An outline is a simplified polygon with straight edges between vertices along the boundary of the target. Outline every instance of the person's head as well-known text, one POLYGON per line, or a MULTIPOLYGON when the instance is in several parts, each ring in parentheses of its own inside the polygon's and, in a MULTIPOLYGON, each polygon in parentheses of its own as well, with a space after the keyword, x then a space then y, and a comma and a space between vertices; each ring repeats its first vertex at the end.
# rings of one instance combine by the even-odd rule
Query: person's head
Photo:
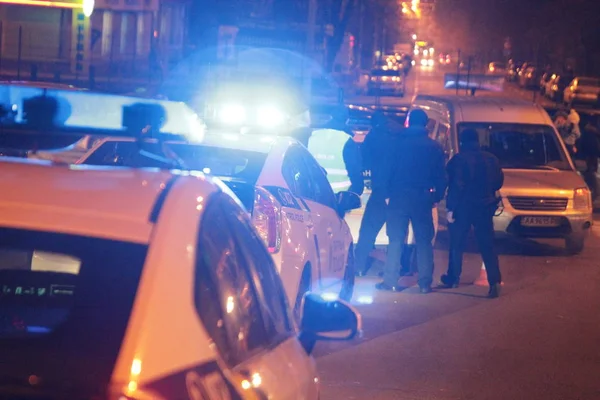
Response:
POLYGON ((466 129, 461 132, 459 137, 461 148, 479 148, 479 136, 476 130, 472 129, 466 129))
POLYGON ((427 125, 429 119, 425 111, 421 109, 414 109, 410 111, 407 117, 407 126, 410 128, 425 128, 427 125))
POLYGON ((568 115, 564 110, 563 112, 562 110, 558 112, 555 117, 555 123, 558 125, 563 125, 567 122, 568 116, 568 115))

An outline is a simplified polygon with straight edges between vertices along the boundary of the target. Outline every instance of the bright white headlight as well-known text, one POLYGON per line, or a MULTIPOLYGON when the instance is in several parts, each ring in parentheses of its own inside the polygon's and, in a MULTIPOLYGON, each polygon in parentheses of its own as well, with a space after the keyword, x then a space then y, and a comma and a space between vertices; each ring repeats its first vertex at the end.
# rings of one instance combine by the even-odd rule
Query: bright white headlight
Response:
POLYGON ((285 114, 279 109, 275 107, 271 106, 261 106, 257 111, 257 122, 259 126, 266 127, 276 127, 282 125, 285 121, 285 114))
POLYGON ((243 124, 246 120, 246 110, 244 106, 236 104, 229 104, 221 107, 219 113, 219 117, 222 123, 230 125, 236 125, 243 124))

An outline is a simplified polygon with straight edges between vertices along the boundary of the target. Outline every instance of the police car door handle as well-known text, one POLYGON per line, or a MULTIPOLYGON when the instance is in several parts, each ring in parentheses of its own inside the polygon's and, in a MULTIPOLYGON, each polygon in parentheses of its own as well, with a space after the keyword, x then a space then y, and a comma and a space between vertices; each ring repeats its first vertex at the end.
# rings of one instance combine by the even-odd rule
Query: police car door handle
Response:
POLYGON ((309 218, 306 222, 306 225, 308 229, 312 229, 314 226, 314 222, 310 219, 309 218))
POLYGON ((333 231, 331 227, 330 226, 327 230, 327 232, 328 236, 332 237, 333 235, 333 231))

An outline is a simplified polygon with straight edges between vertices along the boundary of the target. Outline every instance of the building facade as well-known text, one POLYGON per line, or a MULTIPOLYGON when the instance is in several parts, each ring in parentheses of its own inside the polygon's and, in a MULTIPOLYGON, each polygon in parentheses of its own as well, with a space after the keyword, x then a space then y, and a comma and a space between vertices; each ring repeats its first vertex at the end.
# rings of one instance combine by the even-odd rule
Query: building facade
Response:
POLYGON ((189 5, 188 0, 101 0, 91 1, 93 11, 89 8, 90 0, 67 0, 44 2, 17 0, 0 0, 0 74, 13 75, 17 69, 25 79, 34 70, 42 77, 49 74, 56 76, 86 76, 92 73, 99 77, 134 77, 143 74, 163 74, 171 65, 183 58, 189 5))

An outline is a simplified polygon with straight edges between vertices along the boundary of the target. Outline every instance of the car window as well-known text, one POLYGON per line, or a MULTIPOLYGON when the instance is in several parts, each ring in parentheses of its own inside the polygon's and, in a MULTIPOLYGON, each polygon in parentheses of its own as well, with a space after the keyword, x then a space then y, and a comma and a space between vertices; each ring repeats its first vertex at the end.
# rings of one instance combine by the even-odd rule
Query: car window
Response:
POLYGON ((201 319, 223 358, 230 365, 237 365, 251 357, 256 352, 266 347, 268 343, 259 300, 254 283, 242 250, 237 241, 225 212, 221 206, 222 200, 221 195, 217 195, 208 202, 202 222, 197 245, 195 303, 201 319))
POLYGON ((0 353, 2 357, 0 364, 0 376, 14 376, 16 382, 27 378, 32 370, 45 379, 46 384, 57 387, 67 380, 76 386, 108 384, 125 334, 144 264, 147 247, 138 244, 74 235, 16 229, 0 228, 0 353))
POLYGON ((514 123, 462 123, 457 126, 459 134, 466 129, 473 129, 477 131, 481 148, 495 155, 499 160, 502 168, 525 169, 554 169, 570 171, 572 168, 562 147, 558 135, 552 126, 514 123))
POLYGON ((600 80, 595 78, 581 78, 579 82, 580 85, 583 86, 590 86, 595 87, 600 86, 600 80))
POLYGON ((314 199, 315 195, 313 185, 311 181, 311 177, 307 166, 303 161, 297 147, 294 146, 289 149, 285 156, 283 164, 282 173, 293 194, 299 197, 310 199, 314 199))
POLYGON ((314 193, 313 200, 325 206, 335 209, 336 199, 331 184, 327 178, 326 172, 308 151, 299 148, 303 160, 309 171, 310 178, 313 186, 313 191, 314 193))
POLYGON ((435 134, 436 134, 435 130, 438 121, 434 119, 430 118, 429 119, 427 123, 426 128, 428 132, 430 138, 435 139, 435 134))
POLYGON ((437 132, 436 139, 441 146, 443 147, 444 151, 446 154, 450 154, 452 151, 452 144, 450 140, 449 133, 449 126, 443 124, 439 124, 438 127, 437 132))
POLYGON ((286 298, 282 283, 272 258, 267 252, 261 239, 257 236, 248 219, 247 215, 235 207, 226 205, 226 217, 244 257, 248 270, 252 277, 263 313, 263 317, 270 343, 274 344, 280 340, 288 337, 292 331, 286 298))
MULTIPOLYGON (((165 163, 155 159, 146 156, 141 153, 138 143, 125 141, 108 141, 99 146, 83 163, 87 165, 106 166, 123 166, 136 167, 159 168, 165 167, 165 163)), ((161 154, 160 146, 156 143, 144 143, 144 150, 154 154, 161 154)))

